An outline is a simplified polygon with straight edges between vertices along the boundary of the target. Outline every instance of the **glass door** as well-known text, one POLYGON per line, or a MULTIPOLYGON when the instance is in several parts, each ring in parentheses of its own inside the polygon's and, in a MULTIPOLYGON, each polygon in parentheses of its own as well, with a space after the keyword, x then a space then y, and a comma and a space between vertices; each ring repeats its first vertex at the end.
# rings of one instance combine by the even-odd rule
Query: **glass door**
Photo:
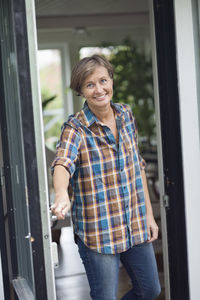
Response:
POLYGON ((0 58, 2 65, 0 72, 1 85, 0 102, 0 124, 2 144, 1 167, 1 204, 0 208, 3 221, 3 226, 1 230, 5 237, 5 253, 1 249, 2 261, 6 259, 7 266, 3 265, 3 281, 7 280, 11 288, 6 299, 13 299, 14 294, 17 299, 55 299, 55 289, 51 243, 48 196, 43 139, 42 132, 41 104, 37 86, 36 45, 34 6, 34 1, 12 0, 6 1, 0 0, 0 25, 1 35, 0 58))

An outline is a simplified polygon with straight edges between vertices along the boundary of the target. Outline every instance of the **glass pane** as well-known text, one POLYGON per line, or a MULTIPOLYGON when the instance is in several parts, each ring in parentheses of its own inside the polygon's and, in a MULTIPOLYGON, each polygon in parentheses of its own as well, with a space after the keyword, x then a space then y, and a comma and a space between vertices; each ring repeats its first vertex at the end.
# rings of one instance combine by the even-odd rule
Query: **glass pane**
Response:
POLYGON ((48 148, 55 151, 56 142, 60 133, 60 128, 63 122, 63 110, 62 87, 61 64, 61 52, 57 49, 49 49, 47 50, 39 50, 38 53, 39 70, 40 76, 40 82, 42 99, 43 113, 44 126, 45 136, 45 143, 48 148))
MULTIPOLYGON (((11 176, 8 183, 9 189, 9 199, 6 199, 9 207, 9 217, 11 221, 8 226, 13 234, 14 231, 15 235, 11 237, 12 241, 11 247, 14 245, 17 249, 17 262, 12 262, 18 265, 13 267, 18 270, 18 274, 13 275, 25 278, 31 289, 34 290, 33 267, 32 262, 31 245, 30 232, 28 206, 28 202, 26 190, 26 177, 24 159, 24 154, 20 104, 20 98, 18 82, 17 57, 15 46, 15 42, 13 34, 13 27, 11 9, 9 5, 10 1, 4 3, 3 8, 0 12, 0 34, 5 43, 2 43, 1 51, 2 59, 2 70, 4 82, 4 99, 6 114, 6 124, 8 140, 8 145, 9 165, 5 167, 10 169, 11 176)), ((7 223, 8 219, 5 219, 5 223, 7 223)))

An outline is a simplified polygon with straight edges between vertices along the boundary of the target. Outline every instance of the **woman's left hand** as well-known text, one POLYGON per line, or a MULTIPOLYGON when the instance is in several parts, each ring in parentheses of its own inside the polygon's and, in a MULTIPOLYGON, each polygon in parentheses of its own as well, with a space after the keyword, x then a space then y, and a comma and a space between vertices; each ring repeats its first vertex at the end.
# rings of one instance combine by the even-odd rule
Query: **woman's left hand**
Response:
POLYGON ((153 214, 149 214, 148 216, 148 213, 146 217, 147 221, 147 225, 148 237, 148 241, 149 243, 155 241, 157 238, 158 240, 158 233, 159 229, 157 225, 153 216, 153 214))

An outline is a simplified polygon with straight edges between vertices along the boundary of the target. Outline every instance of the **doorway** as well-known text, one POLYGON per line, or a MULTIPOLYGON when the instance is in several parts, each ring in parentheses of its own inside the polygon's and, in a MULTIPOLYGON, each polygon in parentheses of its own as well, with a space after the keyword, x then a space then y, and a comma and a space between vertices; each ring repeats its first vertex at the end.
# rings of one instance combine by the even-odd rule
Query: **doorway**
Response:
MULTIPOLYGON (((98 3, 93 4, 91 8, 86 4, 83 8, 81 4, 75 7, 70 3, 56 5, 52 2, 50 7, 45 6, 45 3, 36 3, 36 17, 38 29, 38 40, 39 48, 43 48, 46 43, 46 49, 53 49, 52 45, 65 44, 68 49, 67 58, 69 63, 67 76, 69 81, 71 67, 77 62, 85 49, 98 52, 103 49, 116 48, 120 46, 125 47, 124 40, 128 37, 134 41, 146 57, 151 57, 152 51, 156 51, 154 39, 154 48, 152 48, 152 38, 150 35, 150 29, 153 25, 150 21, 150 14, 154 14, 154 10, 149 10, 148 1, 135 1, 134 5, 131 1, 126 1, 126 6, 123 1, 118 1, 118 5, 113 1, 106 1, 104 6, 99 7, 98 3)), ((156 113, 157 137, 157 141, 154 134, 152 139, 151 150, 148 149, 145 154, 149 167, 148 173, 151 196, 153 200, 154 210, 161 232, 159 240, 155 246, 157 254, 157 258, 160 270, 160 274, 163 290, 163 299, 170 299, 170 292, 168 261, 168 251, 166 217, 167 195, 165 195, 163 173, 163 164, 161 163, 163 159, 160 124, 160 111, 158 106, 159 96, 155 94, 154 110, 152 114, 153 119, 156 113), (163 244, 162 240, 166 241, 163 244), (157 146, 159 149, 157 153, 157 146), (163 260, 163 253, 165 257, 163 260)), ((82 108, 82 101, 73 94, 73 107, 74 113, 82 108)), ((141 146, 145 152, 146 138, 144 133, 141 141, 141 146)), ((151 61, 151 71, 153 74, 157 68, 155 64, 152 72, 152 62, 151 61)), ((141 107, 144 100, 141 95, 140 103, 141 107)), ((149 99, 149 109, 152 107, 151 99, 149 99)), ((64 273, 62 273, 62 281, 64 278, 64 273)), ((70 87, 65 85, 66 90, 70 87)), ((69 230, 64 228, 63 232, 69 230)), ((153 82, 151 86, 153 91, 153 82)), ((142 132, 142 125, 140 127, 142 132)))

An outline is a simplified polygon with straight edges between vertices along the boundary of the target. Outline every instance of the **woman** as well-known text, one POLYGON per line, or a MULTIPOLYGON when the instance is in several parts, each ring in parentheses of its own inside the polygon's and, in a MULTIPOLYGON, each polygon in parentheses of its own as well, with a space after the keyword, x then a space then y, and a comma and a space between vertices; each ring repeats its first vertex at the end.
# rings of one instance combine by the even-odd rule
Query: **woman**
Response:
POLYGON ((87 275, 90 287, 92 299, 107 300, 115 300, 117 293, 119 264, 121 260, 131 278, 134 287, 121 299, 142 299, 149 300, 154 299, 160 294, 160 287, 156 263, 152 243, 158 236, 158 227, 155 222, 149 197, 145 173, 145 163, 138 153, 137 136, 137 129, 135 120, 130 109, 127 105, 112 103, 113 89, 113 69, 109 62, 101 56, 94 55, 83 59, 73 69, 71 79, 71 88, 86 99, 83 109, 69 118, 63 126, 60 140, 57 146, 57 154, 52 166, 54 172, 53 177, 55 192, 55 202, 52 208, 53 213, 57 215, 59 219, 63 219, 66 213, 71 209, 75 238, 87 275), (67 191, 70 190, 70 197, 67 191))

